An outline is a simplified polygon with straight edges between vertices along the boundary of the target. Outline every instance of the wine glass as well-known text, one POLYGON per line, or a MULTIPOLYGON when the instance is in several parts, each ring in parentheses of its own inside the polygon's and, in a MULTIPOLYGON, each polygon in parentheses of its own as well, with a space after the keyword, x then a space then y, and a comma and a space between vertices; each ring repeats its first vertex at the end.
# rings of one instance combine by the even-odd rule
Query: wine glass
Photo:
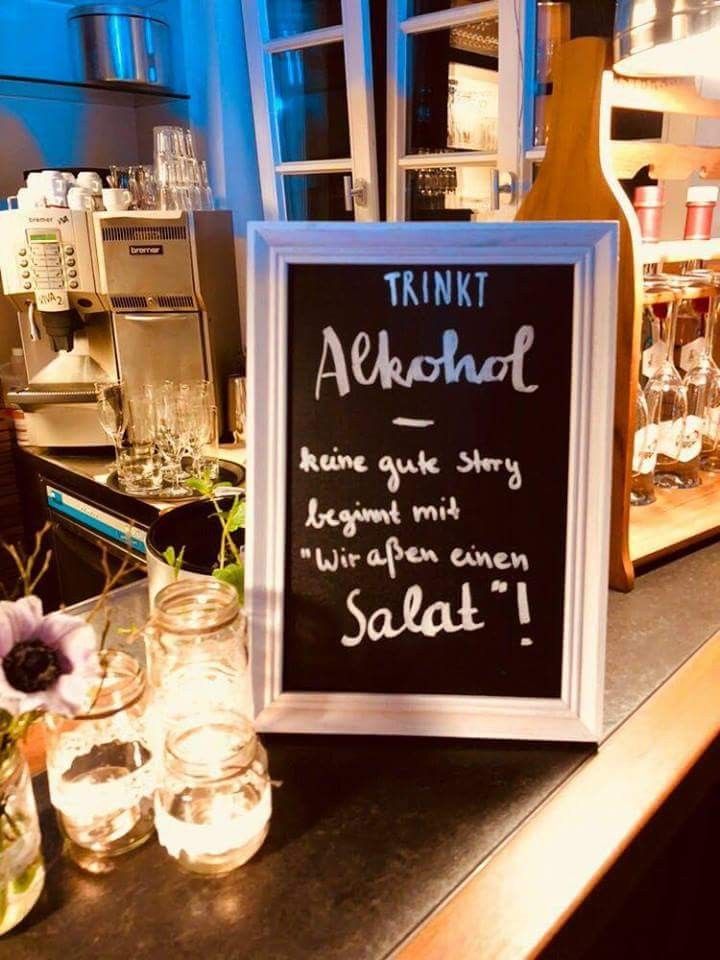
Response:
MULTIPOLYGON (((704 335, 699 344, 701 349, 687 373, 685 379, 689 397, 694 393, 698 395, 696 406, 701 409, 702 421, 702 450, 700 456, 700 466, 704 469, 713 472, 720 472, 720 370, 713 356, 714 340, 720 303, 720 273, 709 269, 699 269, 692 271, 686 275, 691 281, 703 284, 713 289, 714 294, 707 298, 707 308, 698 312, 704 313, 704 335)), ((703 301, 697 301, 695 305, 700 305, 703 301)))
POLYGON ((654 370, 645 385, 644 394, 648 409, 649 422, 657 423, 657 458, 654 484, 661 487, 678 487, 695 486, 699 481, 699 445, 697 451, 698 456, 693 456, 692 430, 695 421, 688 422, 688 400, 687 389, 673 361, 677 316, 680 294, 676 291, 673 299, 668 302, 663 324, 664 358, 654 370))
POLYGON ((123 439, 127 427, 126 414, 123 399, 123 387, 121 382, 95 383, 95 388, 99 420, 102 428, 112 442, 115 450, 115 465, 117 470, 123 439))
POLYGON ((189 408, 188 431, 188 450, 191 460, 193 475, 198 476, 202 473, 201 464, 205 446, 216 442, 216 411, 212 386, 209 381, 190 381, 180 384, 181 395, 185 398, 189 408))
POLYGON ((159 450, 165 460, 171 485, 162 492, 170 498, 180 498, 188 495, 188 489, 182 482, 183 475, 182 456, 188 444, 189 437, 191 408, 187 398, 183 396, 176 383, 167 382, 156 392, 155 407, 156 441, 159 450))

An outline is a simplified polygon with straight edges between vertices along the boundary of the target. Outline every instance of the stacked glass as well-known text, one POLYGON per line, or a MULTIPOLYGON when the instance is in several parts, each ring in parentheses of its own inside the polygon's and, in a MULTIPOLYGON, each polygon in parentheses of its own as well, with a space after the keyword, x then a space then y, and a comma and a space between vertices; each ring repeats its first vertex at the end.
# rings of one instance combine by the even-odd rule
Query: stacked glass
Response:
POLYGON ((651 484, 668 488, 692 488, 702 483, 700 469, 720 470, 720 372, 712 354, 714 329, 720 296, 720 276, 710 271, 695 271, 687 275, 660 275, 645 277, 642 331, 641 395, 637 397, 631 501, 635 506, 650 503, 655 499, 651 484))
POLYGON ((192 131, 176 126, 156 126, 154 130, 154 154, 155 176, 158 187, 158 207, 163 210, 214 210, 214 199, 212 190, 209 184, 206 161, 197 160, 192 131))
POLYGON ((118 482, 121 488, 134 495, 159 496, 169 499, 184 499, 191 495, 186 481, 193 475, 217 479, 219 468, 217 455, 214 449, 217 445, 217 413, 212 385, 206 380, 168 381, 155 385, 148 384, 131 392, 123 383, 97 384, 98 408, 101 424, 113 442, 116 454, 115 465, 118 482))

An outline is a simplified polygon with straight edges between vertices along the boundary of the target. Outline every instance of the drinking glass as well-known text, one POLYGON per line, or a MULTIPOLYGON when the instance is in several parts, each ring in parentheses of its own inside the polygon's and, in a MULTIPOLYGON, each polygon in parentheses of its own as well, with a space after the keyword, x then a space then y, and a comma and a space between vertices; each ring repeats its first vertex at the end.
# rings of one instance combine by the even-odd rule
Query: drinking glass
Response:
POLYGON ((247 407, 246 377, 240 375, 235 375, 228 378, 228 406, 229 426, 232 431, 235 444, 240 445, 246 435, 247 407))
POLYGON ((186 210, 213 209, 214 205, 212 191, 208 182, 206 162, 198 160, 191 131, 175 126, 159 126, 154 128, 154 151, 157 206, 161 209, 186 210))
MULTIPOLYGON (((650 420, 658 425, 657 442, 657 459, 655 471, 655 485, 663 487, 676 487, 695 486, 699 481, 699 444, 696 455, 691 440, 693 423, 687 423, 688 407, 687 390, 673 360, 675 332, 680 295, 677 290, 670 289, 674 295, 672 300, 664 299, 663 303, 667 304, 667 311, 662 324, 662 342, 665 346, 665 357, 652 371, 645 385, 644 392, 650 420)), ((662 296, 667 298, 668 284, 663 284, 662 296)), ((661 295, 659 285, 654 285, 653 290, 654 295, 661 295)))
POLYGON ((657 456, 658 425, 656 419, 660 408, 657 403, 651 415, 646 398, 638 383, 636 391, 635 424, 630 501, 633 506, 641 506, 653 503, 656 499, 654 488, 654 474, 657 456))
POLYGON ((212 189, 209 183, 207 163, 204 159, 200 163, 200 186, 202 197, 202 210, 214 210, 214 197, 212 189))
POLYGON ((126 414, 123 401, 123 385, 119 382, 111 382, 107 383, 96 383, 95 387, 99 420, 102 428, 114 445, 116 469, 119 459, 123 439, 126 429, 126 414))
POLYGON ((156 428, 156 439, 158 448, 166 463, 170 485, 164 492, 168 497, 178 498, 188 495, 188 488, 182 483, 183 475, 182 457, 188 446, 192 427, 191 404, 187 396, 180 390, 178 385, 172 382, 167 382, 157 391, 155 404, 156 428))
POLYGON ((194 476, 200 476, 207 472, 217 475, 207 451, 207 447, 217 447, 217 412, 210 382, 200 381, 181 385, 185 390, 190 410, 189 433, 189 455, 191 459, 191 468, 194 476))
POLYGON ((687 401, 687 409, 681 440, 676 479, 676 485, 684 488, 697 486, 702 482, 700 472, 703 435, 705 431, 707 410, 720 406, 720 373, 707 348, 708 333, 712 338, 711 315, 715 297, 715 287, 698 276, 681 276, 672 275, 662 278, 679 296, 674 325, 670 331, 671 342, 668 346, 676 369, 686 372, 683 380, 687 401))
POLYGON ((720 272, 706 269, 697 269, 686 275, 694 282, 707 285, 712 294, 708 296, 706 308, 703 312, 705 320, 704 336, 702 342, 702 347, 685 379, 689 394, 694 391, 700 394, 699 404, 703 405, 702 446, 700 464, 703 469, 713 472, 720 472, 720 370, 714 358, 714 344, 718 313, 720 309, 720 272))
POLYGON ((117 474, 119 484, 125 492, 138 496, 148 496, 157 494, 161 491, 163 482, 163 464, 162 457, 151 448, 140 448, 134 447, 121 451, 118 459, 117 474))
POLYGON ((149 452, 155 446, 156 436, 156 424, 153 393, 151 387, 146 387, 142 392, 131 395, 127 398, 128 436, 135 449, 144 449, 149 452))

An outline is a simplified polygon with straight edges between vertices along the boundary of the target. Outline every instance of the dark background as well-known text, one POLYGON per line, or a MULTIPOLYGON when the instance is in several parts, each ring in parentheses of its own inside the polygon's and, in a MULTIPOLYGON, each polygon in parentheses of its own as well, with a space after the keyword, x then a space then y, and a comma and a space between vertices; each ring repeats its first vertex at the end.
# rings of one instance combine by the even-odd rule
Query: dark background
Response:
MULTIPOLYGON (((383 275, 395 266, 347 265, 293 265, 289 268, 288 497, 283 691, 340 691, 556 697, 560 694, 568 449, 573 272, 571 266, 490 266, 484 308, 391 307, 383 275), (357 332, 365 330, 376 344, 378 329, 389 330, 391 351, 406 363, 416 354, 440 355, 443 329, 455 328, 459 335, 458 357, 469 352, 479 359, 511 353, 516 330, 525 322, 535 326, 535 342, 525 359, 525 382, 540 384, 535 394, 519 394, 507 381, 480 385, 433 383, 389 390, 353 384, 349 395, 339 398, 334 380, 324 380, 319 404, 313 395, 322 349, 322 328, 332 324, 347 353, 357 332), (306 474, 296 469, 303 444, 316 454, 333 451, 365 455, 370 466, 384 453, 414 458, 420 448, 439 457, 444 469, 438 477, 405 477, 396 496, 404 519, 403 526, 362 525, 356 537, 346 540, 336 527, 317 531, 304 528, 309 497, 317 496, 320 507, 387 506, 392 497, 380 472, 306 474), (425 603, 446 599, 457 609, 461 583, 468 580, 485 629, 430 638, 410 633, 349 648, 341 645, 341 634, 356 634, 356 622, 346 609, 346 594, 356 586, 363 590, 356 602, 368 613, 383 605, 393 609, 397 626, 406 587, 415 582, 423 587, 425 603), (417 565, 400 563, 397 580, 391 581, 383 568, 362 567, 327 575, 299 556, 300 546, 342 547, 363 554, 393 534, 405 545, 434 547, 442 563, 417 565), (451 547, 475 545, 481 549, 526 552, 531 568, 527 573, 453 568, 446 560, 451 547), (506 474, 456 474, 457 451, 477 447, 487 456, 518 459, 524 476, 521 491, 508 490, 506 474), (432 503, 454 494, 461 505, 461 520, 417 525, 410 517, 410 503, 432 503), (515 582, 526 580, 533 622, 523 628, 518 621, 515 582), (436 426, 420 430, 393 426, 396 416, 435 418, 436 426), (489 593, 494 577, 510 583, 506 594, 489 593), (522 635, 534 639, 531 647, 520 647, 522 635)), ((480 263, 456 267, 472 271, 485 269, 480 263)))

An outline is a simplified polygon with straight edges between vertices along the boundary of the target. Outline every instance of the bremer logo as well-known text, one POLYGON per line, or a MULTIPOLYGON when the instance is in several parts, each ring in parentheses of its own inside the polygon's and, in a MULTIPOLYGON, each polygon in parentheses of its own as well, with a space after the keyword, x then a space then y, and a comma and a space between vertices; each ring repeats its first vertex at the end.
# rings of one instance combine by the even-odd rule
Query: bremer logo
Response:
POLYGON ((152 244, 150 245, 129 245, 129 251, 130 255, 163 255, 164 249, 162 244, 152 244))
POLYGON ((32 223, 55 223, 54 218, 50 217, 45 217, 29 216, 28 221, 32 223))

